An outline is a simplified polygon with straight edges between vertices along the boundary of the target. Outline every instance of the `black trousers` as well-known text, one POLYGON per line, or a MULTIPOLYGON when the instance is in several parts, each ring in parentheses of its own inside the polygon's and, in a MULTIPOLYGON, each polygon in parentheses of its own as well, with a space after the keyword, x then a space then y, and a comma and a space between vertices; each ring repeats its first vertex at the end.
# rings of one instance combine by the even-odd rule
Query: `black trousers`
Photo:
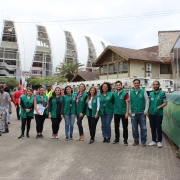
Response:
POLYGON ((46 117, 46 115, 37 115, 36 113, 35 117, 36 123, 36 129, 37 133, 42 133, 43 129, 44 122, 46 117))
POLYGON ((96 127, 99 117, 97 118, 93 118, 95 117, 88 116, 87 119, 88 117, 88 121, 90 136, 91 138, 89 139, 94 140, 96 131, 96 127))
POLYGON ((79 132, 80 137, 82 135, 84 135, 82 123, 82 121, 84 117, 85 116, 81 117, 78 115, 77 116, 77 124, 79 132))
POLYGON ((149 115, 150 124, 152 136, 152 141, 156 142, 158 139, 158 142, 162 142, 162 122, 163 116, 151 115, 149 115))
POLYGON ((128 140, 128 119, 125 119, 125 115, 114 114, 114 118, 115 132, 115 138, 118 142, 120 138, 120 129, 119 131, 120 123, 120 119, 122 119, 123 132, 123 136, 124 140, 128 140))
POLYGON ((61 115, 59 114, 57 114, 56 118, 51 118, 52 126, 52 130, 53 134, 58 134, 59 129, 61 120, 61 115))
POLYGON ((16 106, 16 109, 17 119, 20 120, 20 114, 19 116, 20 108, 18 103, 16 106))
POLYGON ((26 134, 29 134, 30 126, 32 117, 27 116, 27 118, 21 118, 22 123, 21 127, 21 131, 22 135, 24 135, 25 127, 27 122, 27 129, 26 134))

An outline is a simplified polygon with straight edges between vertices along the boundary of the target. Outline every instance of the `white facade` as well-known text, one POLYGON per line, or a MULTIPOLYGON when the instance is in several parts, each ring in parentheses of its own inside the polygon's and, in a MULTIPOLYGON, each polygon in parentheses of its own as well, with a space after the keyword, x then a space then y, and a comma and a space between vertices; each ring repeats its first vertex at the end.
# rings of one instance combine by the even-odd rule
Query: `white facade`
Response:
POLYGON ((104 49, 110 43, 94 35, 75 28, 59 24, 54 22, 52 23, 43 23, 39 18, 28 16, 21 17, 14 20, 9 13, 4 12, 0 12, 0 76, 7 77, 14 77, 19 80, 20 78, 23 79, 24 75, 29 76, 33 76, 40 77, 44 76, 53 75, 56 71, 56 67, 62 62, 78 62, 85 65, 85 67, 91 69, 92 62, 101 54, 104 49))

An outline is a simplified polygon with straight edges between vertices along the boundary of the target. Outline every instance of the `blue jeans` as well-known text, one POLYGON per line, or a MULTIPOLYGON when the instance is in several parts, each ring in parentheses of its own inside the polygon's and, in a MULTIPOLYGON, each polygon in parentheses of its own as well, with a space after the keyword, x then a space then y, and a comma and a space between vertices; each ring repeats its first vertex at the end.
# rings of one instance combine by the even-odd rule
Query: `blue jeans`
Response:
POLYGON ((69 135, 69 130, 70 132, 70 136, 74 135, 73 134, 74 124, 75 118, 75 114, 70 114, 68 115, 64 115, 65 123, 65 134, 67 138, 69 135))
POLYGON ((104 138, 111 138, 111 123, 113 116, 113 114, 106 114, 101 116, 102 128, 102 134, 104 138))
POLYGON ((132 128, 134 141, 139 142, 139 137, 138 124, 140 125, 141 141, 141 143, 145 144, 147 140, 147 134, 146 119, 146 115, 145 117, 143 113, 139 114, 135 114, 134 117, 133 115, 131 119, 132 123, 132 128))

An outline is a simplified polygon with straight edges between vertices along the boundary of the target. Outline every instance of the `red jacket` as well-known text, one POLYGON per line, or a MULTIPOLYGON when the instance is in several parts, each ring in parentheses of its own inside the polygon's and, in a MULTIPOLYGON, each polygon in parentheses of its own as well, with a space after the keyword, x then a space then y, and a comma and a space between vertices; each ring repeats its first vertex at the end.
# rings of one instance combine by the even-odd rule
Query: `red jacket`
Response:
POLYGON ((19 102, 19 99, 20 97, 23 93, 23 91, 21 90, 19 90, 15 92, 14 95, 14 102, 16 106, 19 102))

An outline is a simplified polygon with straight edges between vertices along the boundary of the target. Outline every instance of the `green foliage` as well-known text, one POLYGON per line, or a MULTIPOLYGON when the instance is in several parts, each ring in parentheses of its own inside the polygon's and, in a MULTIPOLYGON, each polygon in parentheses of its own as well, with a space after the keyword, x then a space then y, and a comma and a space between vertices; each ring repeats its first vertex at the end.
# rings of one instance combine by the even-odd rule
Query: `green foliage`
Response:
POLYGON ((0 78, 0 83, 5 84, 6 80, 6 78, 0 78))
POLYGON ((19 83, 16 79, 12 78, 7 78, 5 82, 6 86, 7 86, 11 89, 12 89, 18 86, 19 84, 19 83))
POLYGON ((80 67, 84 66, 83 64, 79 63, 59 63, 61 64, 57 67, 57 71, 58 69, 60 73, 59 75, 64 77, 67 78, 68 82, 70 82, 70 81, 75 75, 78 71, 80 67))
POLYGON ((27 79, 27 84, 34 86, 32 87, 37 87, 37 88, 41 86, 43 81, 42 78, 32 77, 27 79))

